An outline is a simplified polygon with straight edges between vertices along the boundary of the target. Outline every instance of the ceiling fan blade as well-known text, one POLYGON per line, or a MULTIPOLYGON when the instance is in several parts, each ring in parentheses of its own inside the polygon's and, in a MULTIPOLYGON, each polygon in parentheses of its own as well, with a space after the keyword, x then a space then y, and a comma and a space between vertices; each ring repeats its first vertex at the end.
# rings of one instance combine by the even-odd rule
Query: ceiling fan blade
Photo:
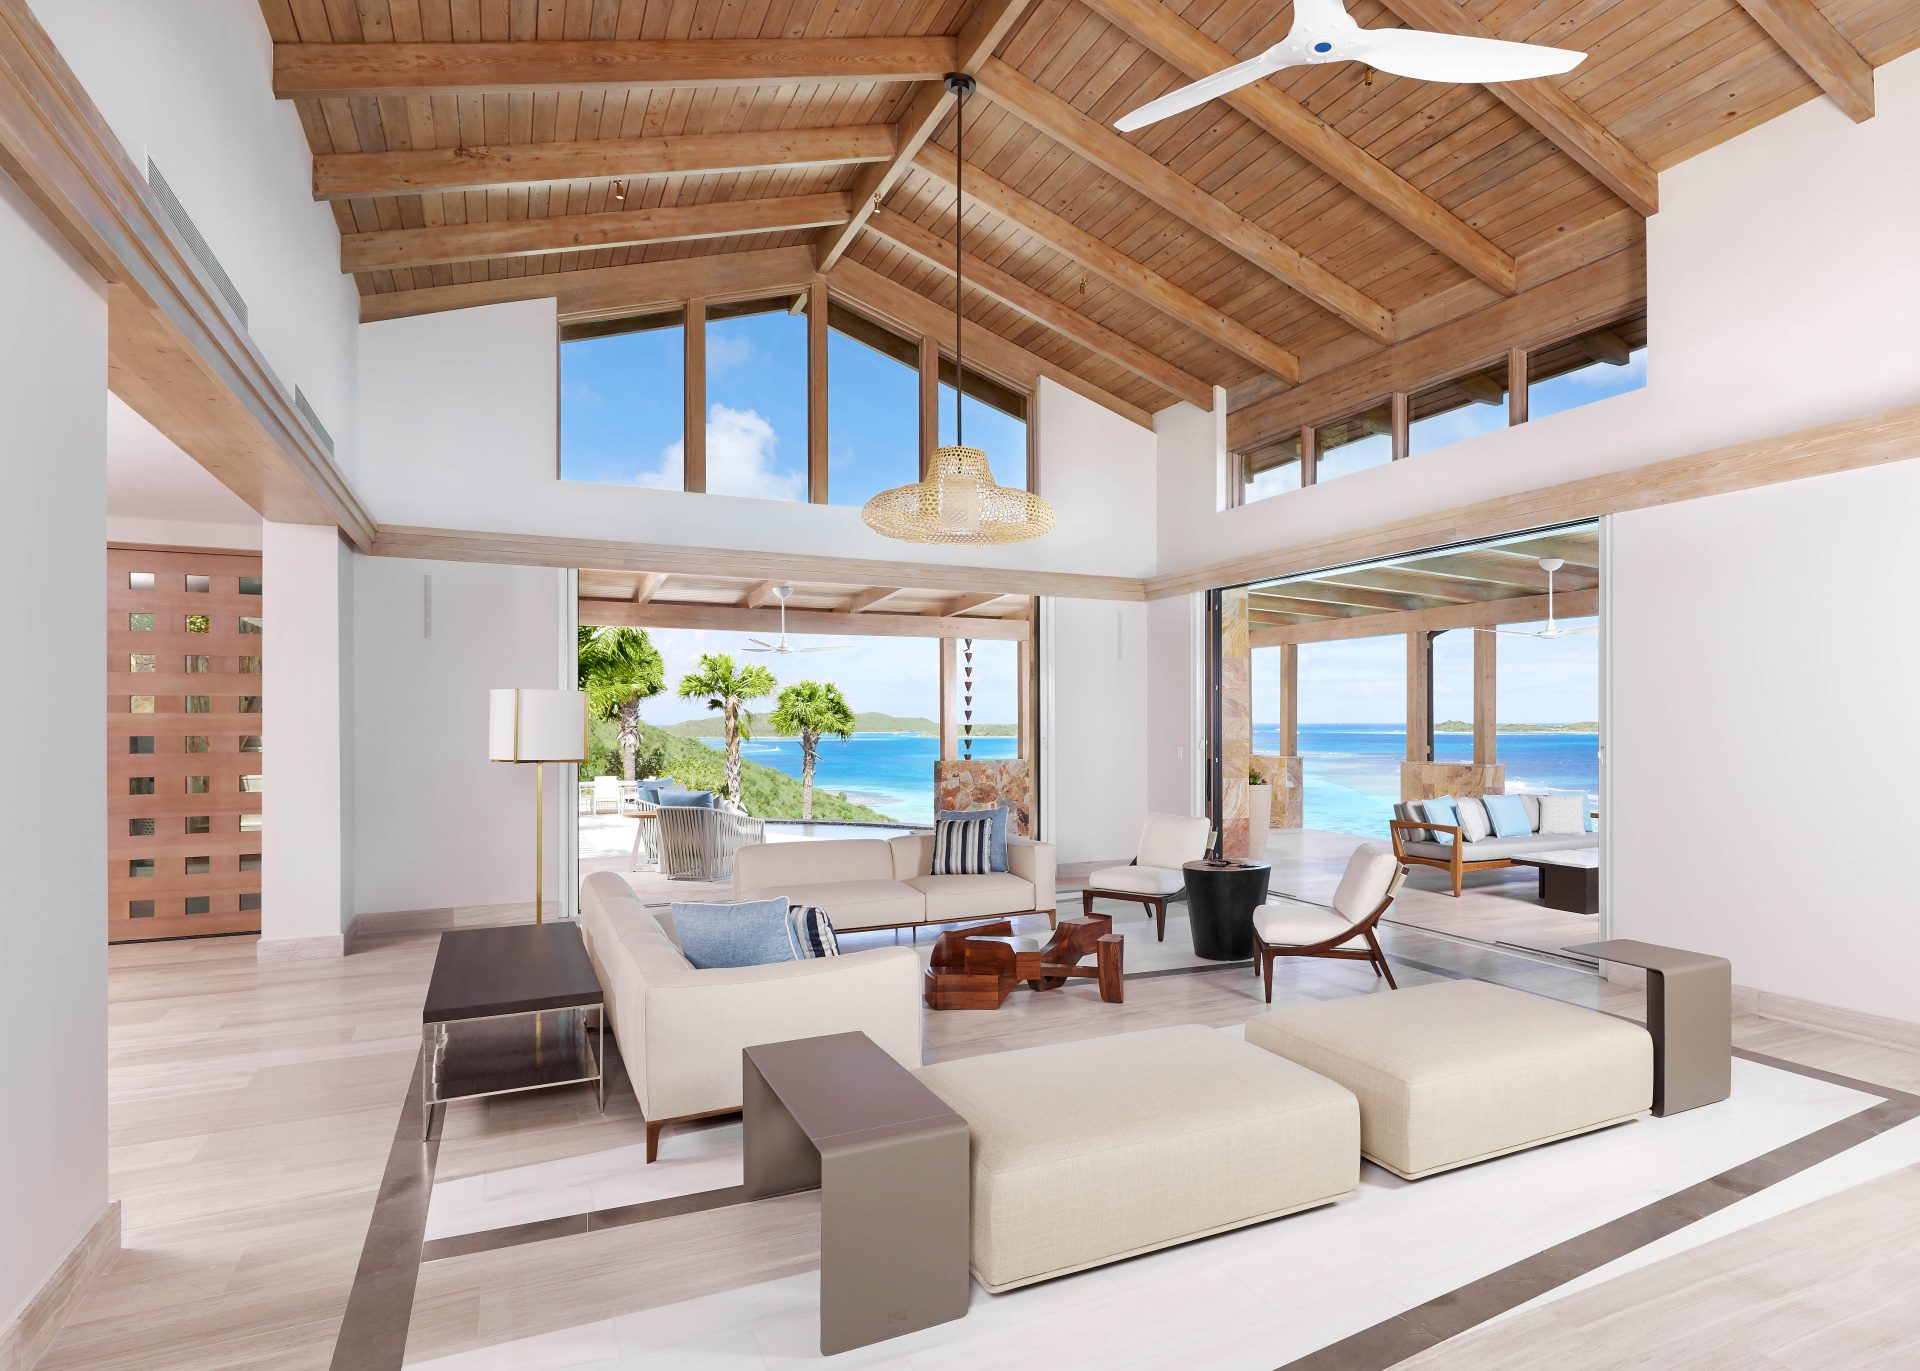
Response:
POLYGON ((1599 626, 1590 626, 1561 630, 1561 636, 1579 636, 1595 634, 1599 632, 1599 626))
POLYGON ((759 650, 770 651, 777 650, 774 644, 769 643, 762 639, 755 637, 750 637, 746 640, 751 644, 755 645, 759 650))
POLYGON ((1539 78, 1566 72, 1585 59, 1586 53, 1546 46, 1401 28, 1395 29, 1362 29, 1343 44, 1340 55, 1395 75, 1433 82, 1496 83, 1539 78))
POLYGON ((1288 65, 1283 56, 1274 48, 1258 56, 1186 85, 1131 111, 1115 121, 1115 127, 1122 132, 1131 132, 1163 119, 1190 109, 1262 78, 1288 65))
POLYGON ((825 652, 844 650, 846 645, 827 645, 823 646, 812 646, 793 649, 794 651, 810 653, 825 652))

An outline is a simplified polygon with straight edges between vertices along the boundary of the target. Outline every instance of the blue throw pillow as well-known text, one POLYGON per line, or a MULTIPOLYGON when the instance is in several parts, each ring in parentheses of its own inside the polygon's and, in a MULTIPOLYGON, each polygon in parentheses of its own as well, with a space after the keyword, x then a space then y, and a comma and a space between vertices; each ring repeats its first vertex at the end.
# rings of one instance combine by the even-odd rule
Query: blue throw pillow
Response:
POLYGON ((789 927, 790 937, 800 959, 839 956, 836 932, 826 911, 817 907, 795 904, 789 910, 789 927))
MULTIPOLYGON (((1457 808, 1453 797, 1443 797, 1425 801, 1420 804, 1421 817, 1430 823, 1457 826, 1459 822, 1457 808)), ((1435 830, 1432 834, 1433 840, 1443 845, 1450 845, 1454 840, 1454 834, 1435 830)))
POLYGON ((674 929, 681 951, 691 965, 699 969, 741 967, 799 960, 801 955, 790 930, 789 902, 783 897, 739 903, 674 903, 671 907, 674 929))
POLYGON ((1520 795, 1487 795, 1483 800, 1495 837, 1502 838, 1529 836, 1532 832, 1531 823, 1520 795))
POLYGON ((641 782, 637 784, 636 794, 638 801, 645 804, 657 805, 662 787, 661 782, 641 782))
POLYGON ((710 792, 689 790, 682 788, 666 788, 662 787, 657 804, 679 807, 695 807, 714 808, 714 795, 710 792))
POLYGON ((990 837, 989 870, 996 872, 1008 872, 1007 841, 1009 810, 1005 805, 992 808, 970 811, 943 811, 937 816, 941 820, 954 820, 963 821, 987 817, 991 818, 990 837))

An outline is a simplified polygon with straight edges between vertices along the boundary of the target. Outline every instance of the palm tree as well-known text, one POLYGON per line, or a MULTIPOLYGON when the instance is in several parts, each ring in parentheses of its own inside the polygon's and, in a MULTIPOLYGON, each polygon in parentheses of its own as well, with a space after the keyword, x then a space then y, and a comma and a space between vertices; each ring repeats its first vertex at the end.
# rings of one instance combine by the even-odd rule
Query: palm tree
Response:
POLYGON ((619 746, 624 780, 635 781, 640 701, 659 694, 665 689, 664 661, 644 630, 620 627, 582 627, 578 631, 578 687, 587 693, 590 712, 597 717, 617 721, 619 746))
POLYGON ((846 741, 850 737, 857 721, 835 684, 803 681, 782 689, 770 721, 775 733, 787 736, 799 735, 802 751, 802 819, 810 819, 817 748, 821 735, 830 735, 846 741))
POLYGON ((737 669, 729 653, 704 654, 699 661, 699 670, 682 678, 678 690, 682 699, 706 699, 709 708, 723 714, 727 766, 726 779, 729 801, 738 807, 740 791, 740 741, 751 736, 752 714, 744 708, 746 702, 771 695, 777 684, 768 668, 756 664, 737 669))

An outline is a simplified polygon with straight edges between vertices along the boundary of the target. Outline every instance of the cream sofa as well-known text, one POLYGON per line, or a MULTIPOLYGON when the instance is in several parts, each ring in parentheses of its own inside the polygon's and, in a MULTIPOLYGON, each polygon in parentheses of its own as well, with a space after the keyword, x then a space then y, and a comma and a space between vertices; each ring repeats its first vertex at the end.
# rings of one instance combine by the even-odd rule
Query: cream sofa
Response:
POLYGON ((647 1162, 656 1159, 660 1133, 666 1124, 739 1110, 742 1099, 742 1050, 750 1045, 860 1030, 908 1069, 922 1064, 921 967, 912 949, 888 947, 823 958, 733 969, 695 969, 670 937, 670 921, 655 918, 616 872, 590 874, 581 884, 580 923, 586 948, 604 991, 609 1021, 647 1126, 647 1162))
POLYGON ((934 840, 931 833, 912 833, 889 839, 856 839, 775 843, 744 847, 735 856, 732 890, 736 902, 782 896, 793 902, 814 905, 826 911, 838 931, 899 927, 1045 913, 1051 926, 1055 918, 1055 859, 1053 845, 1009 836, 1007 872, 962 876, 930 875, 934 840))

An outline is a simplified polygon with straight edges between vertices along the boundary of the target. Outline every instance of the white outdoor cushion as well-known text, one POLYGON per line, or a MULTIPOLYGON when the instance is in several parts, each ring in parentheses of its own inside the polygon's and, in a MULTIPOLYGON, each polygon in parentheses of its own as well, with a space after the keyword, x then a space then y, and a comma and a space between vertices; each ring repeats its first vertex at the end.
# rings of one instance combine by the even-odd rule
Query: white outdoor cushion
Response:
POLYGON ((1483 801, 1477 797, 1461 797, 1456 800, 1456 812, 1464 841, 1471 842, 1489 837, 1493 829, 1483 801))
POLYGON ((1380 844, 1363 843, 1353 851, 1331 903, 1333 910, 1352 924, 1372 913, 1386 896, 1400 865, 1390 849, 1380 844))
POLYGON ((1568 835, 1583 834, 1585 830, 1585 797, 1581 795, 1555 793, 1542 796, 1540 802, 1541 817, 1538 830, 1541 834, 1568 835))
POLYGON ((919 876, 903 883, 924 895, 925 921, 934 922, 1030 912, 1036 908, 1033 883, 1009 873, 984 873, 968 875, 919 876))
POLYGON ((1209 819, 1149 812, 1146 817, 1135 854, 1139 866, 1177 870, 1187 861, 1200 860, 1205 854, 1210 824, 1209 819))
POLYGON ((1647 1031, 1637 1024, 1535 995, 1477 981, 1453 981, 1284 1008, 1253 1018, 1246 1026, 1246 1040, 1342 1084, 1359 1098, 1365 1156, 1410 1180, 1623 1121, 1652 1107, 1652 1045, 1647 1031))
POLYGON ((1340 1086, 1210 1028, 1187 1025, 977 1056, 921 1068, 915 1075, 968 1122, 971 1135, 973 1272, 984 1287, 997 1292, 1343 1198, 1357 1189, 1359 1133, 1355 1099, 1340 1086))
MULTIPOLYGON (((1324 907, 1286 899, 1268 901, 1255 910, 1254 927, 1261 941, 1273 946, 1306 946, 1323 942, 1352 926, 1353 922, 1324 907)), ((1338 946, 1344 948, 1365 948, 1364 938, 1356 935, 1338 946)))
POLYGON ((893 853, 884 839, 845 839, 825 841, 801 841, 756 844, 743 847, 735 855, 732 882, 735 902, 751 898, 745 891, 769 891, 792 885, 876 880, 885 882, 895 877, 893 853))
POLYGON ((866 880, 784 884, 764 889, 733 892, 736 901, 784 897, 791 903, 813 905, 826 911, 837 930, 923 922, 926 900, 920 891, 905 883, 888 880, 866 880))
POLYGON ((1096 870, 1087 879, 1087 887, 1094 891, 1121 891, 1160 896, 1176 894, 1184 890, 1184 877, 1181 871, 1146 865, 1112 867, 1096 870))

